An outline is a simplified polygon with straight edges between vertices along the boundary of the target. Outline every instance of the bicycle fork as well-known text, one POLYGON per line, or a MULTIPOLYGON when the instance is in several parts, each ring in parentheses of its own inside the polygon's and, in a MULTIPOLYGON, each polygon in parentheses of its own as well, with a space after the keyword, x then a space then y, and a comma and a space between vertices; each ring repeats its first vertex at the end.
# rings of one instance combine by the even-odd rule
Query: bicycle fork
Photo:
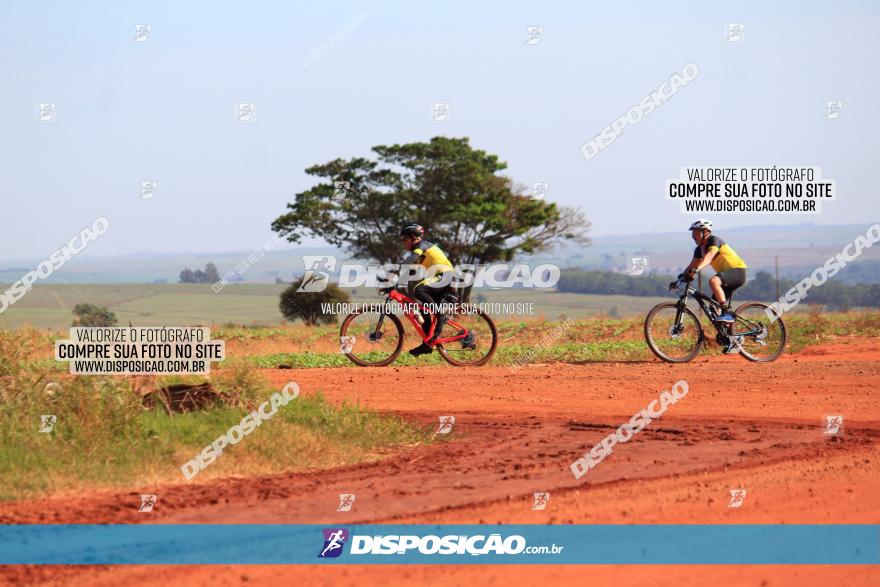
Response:
POLYGON ((384 324, 385 315, 384 313, 379 315, 379 317, 376 322, 375 326, 369 334, 367 339, 371 342, 376 342, 381 339, 383 335, 382 328, 383 322, 384 324))
POLYGON ((683 322, 682 318, 684 313, 684 304, 679 303, 677 307, 675 319, 669 333, 673 339, 677 339, 683 331, 683 322))

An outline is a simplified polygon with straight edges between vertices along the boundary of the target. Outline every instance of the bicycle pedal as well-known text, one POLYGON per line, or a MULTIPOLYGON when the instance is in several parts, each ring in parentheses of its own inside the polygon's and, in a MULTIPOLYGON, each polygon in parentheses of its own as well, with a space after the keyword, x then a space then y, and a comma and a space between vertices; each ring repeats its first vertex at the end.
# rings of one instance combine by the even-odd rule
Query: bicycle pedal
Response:
POLYGON ((743 350, 742 345, 742 336, 737 336, 731 338, 728 346, 723 350, 724 354, 737 354, 743 350))

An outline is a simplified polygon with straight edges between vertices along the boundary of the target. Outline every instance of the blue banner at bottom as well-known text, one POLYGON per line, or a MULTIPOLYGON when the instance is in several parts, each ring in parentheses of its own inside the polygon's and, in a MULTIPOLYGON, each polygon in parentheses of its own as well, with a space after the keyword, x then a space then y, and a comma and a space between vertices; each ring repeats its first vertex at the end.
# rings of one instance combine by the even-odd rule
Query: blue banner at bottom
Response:
POLYGON ((141 524, 129 525, 0 525, 0 564, 629 564, 880 564, 880 525, 336 525, 181 525, 141 524))

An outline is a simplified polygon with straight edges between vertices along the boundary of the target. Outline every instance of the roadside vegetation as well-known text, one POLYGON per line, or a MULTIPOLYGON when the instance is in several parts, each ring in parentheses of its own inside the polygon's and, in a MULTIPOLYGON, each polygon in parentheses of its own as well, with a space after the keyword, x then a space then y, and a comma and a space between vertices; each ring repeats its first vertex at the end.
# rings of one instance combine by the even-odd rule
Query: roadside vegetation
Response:
MULTIPOLYGON (((645 343, 642 318, 619 319, 608 317, 577 319, 572 326, 567 326, 565 321, 547 321, 539 320, 498 322, 499 348, 490 365, 508 366, 527 354, 529 363, 563 362, 570 363, 656 360, 645 343)), ((880 311, 863 312, 825 313, 818 306, 807 311, 784 316, 789 335, 786 353, 796 353, 806 347, 854 336, 880 336, 880 311)), ((338 351, 322 352, 315 350, 303 350, 294 352, 248 353, 247 359, 260 368, 350 367, 352 363, 338 351)), ((326 328, 310 331, 305 339, 311 349, 336 345, 337 328, 326 328)), ((403 352, 393 366, 445 364, 437 354, 414 358, 403 352)), ((266 347, 271 339, 261 338, 261 328, 250 333, 240 330, 229 332, 233 337, 240 336, 254 341, 254 348, 266 347)), ((710 340, 701 353, 707 356, 716 354, 720 351, 714 341, 714 328, 705 320, 703 326, 710 340)))
MULTIPOLYGON (((147 484, 185 482, 179 467, 276 392, 248 362, 232 360, 209 378, 218 400, 200 410, 172 414, 159 403, 153 408, 145 408, 144 395, 172 383, 202 383, 208 378, 65 376, 45 362, 28 359, 49 341, 34 331, 0 332, 0 500, 11 500, 85 488, 131 487, 147 484), (55 417, 49 432, 40 432, 47 414, 55 417)), ((377 459, 390 448, 429 441, 431 435, 395 416, 383 415, 353 404, 332 405, 319 394, 306 390, 235 446, 226 449, 223 455, 197 476, 193 482, 229 475, 257 475, 337 466, 377 459)))
MULTIPOLYGON (((229 325, 214 328, 213 337, 226 341, 228 360, 214 365, 210 378, 69 376, 65 364, 53 361, 54 341, 67 335, 31 329, 0 331, 0 501, 92 487, 129 487, 147 484, 184 482, 179 467, 279 389, 274 389, 259 372, 258 368, 352 367, 347 358, 338 351, 338 325, 259 327, 229 325), (160 406, 147 409, 143 397, 150 392, 177 383, 199 384, 209 380, 218 397, 211 405, 187 413, 170 413, 160 406), (44 414, 57 417, 51 432, 39 432, 44 414)), ((412 426, 396 416, 383 415, 353 404, 332 404, 311 389, 302 394, 196 477, 195 483, 219 476, 265 474, 330 467, 376 459, 396 447, 431 441, 430 431, 412 426)), ((533 363, 655 360, 643 340, 642 318, 595 317, 569 321, 525 320, 499 321, 500 348, 491 364, 501 367, 533 363)), ((810 346, 855 337, 880 337, 880 311, 827 313, 818 306, 785 317, 789 330, 788 354, 810 346)), ((415 359, 404 352, 390 369, 442 363, 436 354, 415 359)), ((712 341, 703 353, 716 354, 718 350, 712 341)))
MULTIPOLYGON (((547 320, 539 318, 520 320, 497 320, 499 347, 491 365, 507 365, 525 354, 530 354, 530 362, 562 362, 654 360, 643 338, 643 317, 624 317, 599 316, 574 319, 547 320)), ((348 367, 353 365, 339 350, 339 327, 336 323, 310 326, 298 324, 272 327, 258 327, 229 324, 212 328, 212 338, 225 341, 228 356, 241 359, 251 365, 261 368, 289 368, 348 367)), ((783 316, 789 331, 786 353, 796 352, 806 347, 853 336, 880 336, 880 311, 825 312, 821 306, 809 306, 783 316)), ((56 363, 53 358, 54 340, 66 337, 66 333, 51 333, 30 329, 21 329, 15 334, 31 341, 29 360, 40 368, 62 372, 67 370, 67 363, 56 363)), ((414 358, 403 352, 393 366, 445 364, 437 354, 414 358)), ((702 326, 711 340, 702 352, 710 356, 718 351, 711 326, 705 319, 702 326)), ((410 341, 415 344, 414 332, 407 330, 404 349, 410 341)), ((227 363, 214 363, 212 369, 225 370, 231 365, 227 363)), ((5 360, 0 356, 0 371, 5 360)))

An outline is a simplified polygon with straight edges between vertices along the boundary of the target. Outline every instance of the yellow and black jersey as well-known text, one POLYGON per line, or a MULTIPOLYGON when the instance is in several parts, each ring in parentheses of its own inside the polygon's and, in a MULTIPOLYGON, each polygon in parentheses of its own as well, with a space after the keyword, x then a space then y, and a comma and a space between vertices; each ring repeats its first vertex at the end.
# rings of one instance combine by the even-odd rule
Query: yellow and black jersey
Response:
POLYGON ((710 264, 715 271, 719 273, 728 269, 739 268, 746 268, 747 266, 743 259, 739 257, 732 247, 719 237, 712 235, 707 240, 704 246, 696 246, 694 253, 694 259, 702 259, 706 254, 714 249, 717 252, 710 264))
POLYGON ((408 264, 421 264, 429 273, 433 272, 434 277, 426 279, 416 285, 429 282, 439 281, 439 276, 449 271, 453 270, 453 266, 445 254, 440 247, 424 240, 419 240, 414 246, 410 254, 403 263, 408 264))

